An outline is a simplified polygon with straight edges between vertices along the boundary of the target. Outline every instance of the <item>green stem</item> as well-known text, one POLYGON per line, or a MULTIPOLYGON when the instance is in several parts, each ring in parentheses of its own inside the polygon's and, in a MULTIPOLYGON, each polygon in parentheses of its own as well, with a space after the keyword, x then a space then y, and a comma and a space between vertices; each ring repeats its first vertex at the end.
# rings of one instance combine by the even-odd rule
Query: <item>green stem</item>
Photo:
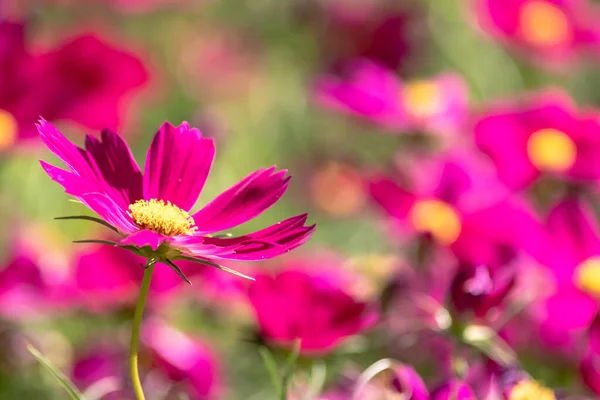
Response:
POLYGON ((138 346, 140 326, 152 276, 156 261, 151 259, 146 266, 140 291, 139 296, 134 315, 133 323, 130 346, 130 353, 129 357, 130 363, 130 373, 134 392, 137 400, 145 400, 145 398, 139 376, 138 363, 138 346))

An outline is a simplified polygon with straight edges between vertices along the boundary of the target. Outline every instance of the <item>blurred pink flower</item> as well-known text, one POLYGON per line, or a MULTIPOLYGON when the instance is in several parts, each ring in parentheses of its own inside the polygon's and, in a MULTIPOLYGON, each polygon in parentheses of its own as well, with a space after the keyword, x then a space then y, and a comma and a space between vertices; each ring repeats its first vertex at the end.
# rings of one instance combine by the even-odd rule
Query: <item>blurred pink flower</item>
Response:
POLYGON ((445 73, 431 79, 404 82, 392 72, 375 63, 365 60, 358 60, 351 64, 348 73, 343 76, 326 76, 318 79, 315 89, 316 98, 319 103, 329 108, 345 113, 359 116, 379 125, 392 132, 418 130, 436 133, 457 133, 465 122, 468 111, 468 90, 460 77, 451 73, 445 73))
POLYGON ((541 225, 535 218, 533 213, 522 200, 513 196, 496 180, 488 165, 468 153, 458 153, 447 155, 431 162, 418 160, 408 166, 407 178, 399 180, 381 174, 371 177, 369 190, 372 198, 391 218, 398 233, 402 235, 425 235, 432 238, 437 244, 450 249, 461 260, 475 264, 501 265, 509 261, 521 250, 536 252, 541 248, 541 225))
POLYGON ((595 112, 582 113, 576 110, 566 95, 554 92, 547 92, 524 101, 490 108, 475 124, 475 136, 477 144, 496 164, 499 178, 511 188, 519 189, 528 186, 544 174, 555 176, 572 181, 585 181, 600 179, 600 115, 595 112))
POLYGON ((373 305, 354 299, 346 289, 346 278, 335 274, 341 267, 331 266, 325 274, 321 268, 314 269, 309 265, 304 268, 298 268, 293 265, 271 276, 265 273, 256 276, 256 281, 249 286, 249 297, 259 325, 259 333, 266 342, 280 346, 291 347, 296 340, 300 340, 302 354, 322 354, 331 351, 341 343, 346 337, 360 333, 374 324, 377 319, 377 312, 373 305))
POLYGON ((204 400, 218 398, 222 388, 222 380, 217 359, 208 346, 196 338, 188 336, 157 319, 151 319, 144 324, 142 340, 149 351, 154 365, 173 382, 183 384, 183 389, 191 399, 204 400))
MULTIPOLYGON (((142 357, 149 369, 145 377, 146 384, 155 388, 156 392, 163 391, 173 395, 184 391, 190 399, 205 400, 219 398, 223 388, 220 366, 216 357, 204 342, 198 339, 186 335, 155 318, 145 322, 142 339, 145 346, 142 357)), ((89 397, 101 398, 108 400, 123 400, 133 398, 127 380, 127 372, 122 361, 126 351, 117 347, 101 344, 95 344, 78 355, 73 366, 72 379, 79 388, 89 393, 89 397)))
POLYGON ((88 128, 97 129, 105 127, 117 128, 122 119, 131 94, 148 80, 148 75, 141 61, 129 52, 113 46, 96 36, 90 34, 77 37, 63 44, 57 48, 40 53, 31 51, 25 42, 25 25, 0 21, 0 74, 12 77, 3 83, 0 89, 0 150, 9 148, 19 140, 36 136, 35 124, 40 114, 44 115, 50 120, 70 120, 88 128))
POLYGON ((10 250, 5 264, 0 267, 0 315, 9 319, 18 319, 47 316, 71 306, 76 294, 71 284, 69 262, 67 254, 60 249, 48 244, 53 242, 45 233, 34 227, 27 227, 23 225, 16 229, 17 233, 9 242, 10 250))
POLYGON ((564 332, 582 331, 591 324, 598 312, 600 304, 600 236, 596 220, 592 211, 583 201, 570 198, 562 201, 551 210, 548 217, 546 228, 550 237, 546 256, 543 262, 553 273, 556 287, 554 293, 545 300, 546 316, 545 324, 564 332))
POLYGON ((286 170, 276 171, 275 167, 255 171, 223 193, 210 203, 192 215, 187 214, 195 204, 208 176, 215 154, 213 139, 203 138, 201 132, 185 123, 177 128, 166 122, 156 134, 148 152, 144 176, 134 159, 128 146, 119 135, 109 130, 102 131, 102 141, 92 136, 86 136, 86 149, 81 149, 70 142, 55 128, 45 120, 40 120, 38 128, 43 141, 68 167, 67 171, 40 161, 49 176, 64 187, 66 191, 95 212, 122 236, 114 245, 130 249, 147 258, 167 264, 176 270, 172 260, 181 259, 206 263, 219 259, 252 261, 268 259, 286 253, 307 241, 316 227, 304 225, 307 218, 306 214, 293 217, 254 233, 238 237, 215 237, 214 233, 232 228, 256 217, 278 201, 287 188, 290 177, 285 177, 286 170))
POLYGON ((37 96, 50 104, 47 108, 37 110, 39 115, 43 115, 50 120, 61 119, 70 119, 90 129, 118 129, 130 99, 130 94, 148 81, 148 74, 141 60, 125 49, 115 46, 96 34, 83 34, 64 42, 57 48, 38 55, 34 61, 42 66, 42 75, 51 79, 38 89, 37 96))
POLYGON ((572 59, 584 50, 590 50, 597 54, 600 49, 600 28, 597 23, 600 13, 598 9, 587 0, 476 0, 478 21, 482 28, 509 45, 519 50, 524 54, 535 58, 541 61, 548 61, 552 63, 563 63, 572 59))

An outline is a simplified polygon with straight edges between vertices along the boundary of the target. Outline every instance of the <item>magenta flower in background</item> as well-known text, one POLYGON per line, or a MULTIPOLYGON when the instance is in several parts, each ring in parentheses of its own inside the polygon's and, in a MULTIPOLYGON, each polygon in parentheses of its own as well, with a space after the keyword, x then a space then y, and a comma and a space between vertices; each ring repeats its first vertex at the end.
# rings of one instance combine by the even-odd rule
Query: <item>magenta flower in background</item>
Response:
POLYGON ((463 125, 466 119, 468 110, 468 91, 461 78, 451 73, 445 73, 431 79, 403 82, 390 70, 367 60, 358 60, 352 63, 344 76, 324 76, 316 82, 315 95, 318 102, 327 107, 348 114, 359 116, 393 132, 414 130, 438 133, 456 133, 463 125))
POLYGON ((57 311, 67 309, 71 307, 76 298, 76 293, 72 285, 70 264, 65 250, 51 244, 56 237, 42 231, 38 227, 22 225, 16 230, 17 234, 11 238, 10 245, 11 250, 6 256, 5 264, 0 267, 0 315, 5 318, 12 319, 20 319, 46 317, 57 311))
POLYGON ((149 79, 148 73, 141 60, 134 54, 128 50, 111 43, 97 34, 87 33, 65 41, 59 46, 36 57, 35 62, 40 64, 42 69, 40 73, 45 79, 52 77, 50 81, 38 89, 37 96, 48 103, 47 107, 36 109, 38 115, 44 115, 48 120, 63 119, 70 119, 90 129, 119 129, 130 102, 132 93, 143 86, 149 79))
POLYGON ((542 261, 553 273, 555 280, 555 292, 545 300, 546 315, 545 324, 552 328, 566 333, 581 332, 591 324, 598 312, 600 304, 600 236, 596 220, 592 211, 582 200, 566 199, 555 206, 549 213, 546 228, 550 237, 546 257, 542 261))
POLYGON ((400 180, 381 174, 371 177, 369 190, 372 198, 391 218, 396 235, 401 238, 423 235, 430 237, 438 244, 451 250, 461 260, 475 264, 501 265, 511 260, 521 250, 536 252, 542 246, 539 242, 541 225, 535 218, 532 211, 520 199, 511 197, 507 190, 494 177, 494 171, 485 163, 468 153, 457 153, 447 155, 434 161, 414 160, 406 168, 408 176, 400 180))
POLYGON ((210 399, 219 398, 222 390, 222 380, 217 359, 208 346, 198 339, 188 336, 157 319, 151 319, 145 323, 142 340, 150 353, 153 363, 158 370, 175 383, 182 385, 183 391, 192 399, 210 399))
POLYGON ((52 121, 67 120, 94 129, 106 127, 116 129, 120 124, 130 102, 131 94, 148 80, 148 74, 140 59, 133 54, 110 44, 98 37, 90 34, 77 37, 55 48, 42 53, 31 51, 25 41, 25 24, 0 21, 0 75, 12 77, 4 82, 0 88, 0 150, 9 148, 18 141, 36 136, 35 124, 40 114, 52 121))
POLYGON ((119 348, 101 344, 90 348, 85 351, 78 354, 72 369, 71 376, 74 383, 83 390, 88 391, 92 394, 96 394, 104 400, 124 400, 132 397, 126 389, 124 378, 126 371, 121 361, 123 353, 119 348))
POLYGON ((533 183, 542 175, 548 175, 575 182, 597 180, 600 176, 600 118, 596 112, 580 113, 565 95, 554 92, 549 92, 528 99, 522 103, 507 104, 491 108, 475 123, 475 137, 477 144, 496 164, 499 178, 508 186, 515 189, 523 188, 533 183))
POLYGON ((510 46, 516 48, 528 56, 532 56, 541 61, 547 61, 553 63, 563 63, 572 59, 583 51, 587 50, 596 53, 600 50, 600 29, 597 23, 600 13, 598 9, 587 0, 476 0, 478 21, 481 27, 510 46))
POLYGON ((255 171, 192 215, 187 214, 195 204, 208 176, 216 152, 213 139, 203 138, 201 132, 184 123, 177 128, 166 122, 156 134, 148 152, 144 176, 123 139, 110 130, 103 130, 101 141, 91 136, 86 136, 86 149, 81 149, 70 142, 46 120, 40 120, 38 128, 43 141, 68 167, 68 172, 41 161, 42 166, 51 178, 62 185, 68 193, 79 200, 119 233, 122 238, 114 245, 132 249, 148 259, 165 263, 178 271, 172 260, 181 259, 208 263, 212 260, 237 260, 252 261, 263 260, 283 254, 306 242, 316 226, 305 226, 306 214, 293 217, 256 232, 238 237, 215 237, 213 233, 226 230, 253 219, 274 204, 283 194, 287 188, 290 177, 285 177, 286 171, 276 171, 274 167, 255 171))
POLYGON ((362 332, 373 325, 377 319, 377 312, 374 305, 353 298, 346 287, 345 277, 335 276, 336 269, 329 269, 325 272, 321 269, 313 269, 308 264, 306 268, 286 268, 272 276, 266 273, 255 276, 257 280, 250 285, 248 295, 259 325, 259 333, 262 339, 278 346, 290 347, 299 339, 302 354, 322 354, 331 351, 341 343, 345 338, 362 332))

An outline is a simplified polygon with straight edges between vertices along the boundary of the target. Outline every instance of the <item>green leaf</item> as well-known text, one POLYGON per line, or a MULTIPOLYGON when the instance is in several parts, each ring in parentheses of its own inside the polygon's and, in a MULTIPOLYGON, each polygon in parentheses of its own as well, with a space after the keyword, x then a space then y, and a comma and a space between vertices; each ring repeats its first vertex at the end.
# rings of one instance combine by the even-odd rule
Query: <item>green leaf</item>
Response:
POLYGON ((163 261, 168 264, 177 274, 180 277, 187 283, 190 285, 192 285, 188 278, 185 275, 178 266, 168 259, 167 259, 163 261))
POLYGON ((72 242, 75 243, 80 244, 91 243, 104 244, 114 246, 115 246, 118 244, 115 242, 105 240, 93 239, 87 239, 85 240, 76 240, 72 242))
POLYGON ((178 259, 185 260, 202 264, 208 265, 219 269, 237 276, 250 280, 254 281, 255 279, 239 272, 212 262, 208 261, 209 260, 195 258, 181 255, 174 259, 178 259))
POLYGON ((73 400, 87 400, 84 396, 67 377, 54 366, 49 359, 48 359, 41 353, 29 343, 26 343, 27 350, 45 367, 60 384, 68 393, 73 400))
POLYGON ((104 226, 114 231, 115 232, 119 233, 117 229, 113 226, 109 224, 105 221, 99 218, 91 216, 83 215, 77 215, 79 216, 74 216, 56 217, 53 219, 58 220, 85 220, 95 222, 104 226))
POLYGON ((259 353, 268 372, 273 386, 278 395, 282 392, 282 387, 279 374, 277 371, 277 364, 272 354, 268 348, 262 345, 259 349, 259 353))

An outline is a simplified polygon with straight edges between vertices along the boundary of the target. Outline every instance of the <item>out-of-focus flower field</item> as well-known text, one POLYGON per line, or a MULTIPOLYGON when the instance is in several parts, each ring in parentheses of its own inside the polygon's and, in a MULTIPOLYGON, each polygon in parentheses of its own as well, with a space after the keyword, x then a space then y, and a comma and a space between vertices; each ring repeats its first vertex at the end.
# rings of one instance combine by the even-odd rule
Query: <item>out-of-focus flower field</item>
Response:
POLYGON ((600 399, 600 1, 587 0, 0 0, 0 399, 67 399, 67 392, 27 348, 33 346, 89 400, 134 400, 128 358, 134 311, 147 263, 153 275, 139 337, 139 372, 146 399, 341 400, 541 400, 600 399), (115 132, 128 143, 139 169, 115 132))

